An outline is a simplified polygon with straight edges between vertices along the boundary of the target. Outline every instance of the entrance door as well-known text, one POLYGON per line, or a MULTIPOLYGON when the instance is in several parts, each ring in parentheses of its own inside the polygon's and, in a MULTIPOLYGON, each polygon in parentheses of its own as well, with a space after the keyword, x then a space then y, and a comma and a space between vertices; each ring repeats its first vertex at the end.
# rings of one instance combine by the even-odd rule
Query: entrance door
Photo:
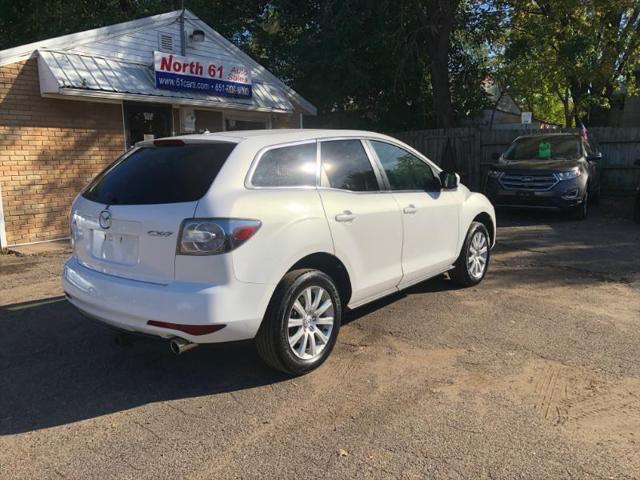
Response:
POLYGON ((170 106, 147 104, 138 104, 124 102, 124 113, 127 149, 134 146, 136 142, 158 138, 171 136, 172 130, 172 110, 170 106))

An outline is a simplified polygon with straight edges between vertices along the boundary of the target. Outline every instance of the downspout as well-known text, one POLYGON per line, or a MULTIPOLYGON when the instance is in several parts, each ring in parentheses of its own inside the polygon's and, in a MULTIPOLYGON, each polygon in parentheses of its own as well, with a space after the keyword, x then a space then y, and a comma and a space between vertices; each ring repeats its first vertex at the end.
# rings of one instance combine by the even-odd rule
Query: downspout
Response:
POLYGON ((4 218, 4 214, 2 196, 2 190, 0 185, 0 249, 7 248, 7 243, 6 230, 4 218))

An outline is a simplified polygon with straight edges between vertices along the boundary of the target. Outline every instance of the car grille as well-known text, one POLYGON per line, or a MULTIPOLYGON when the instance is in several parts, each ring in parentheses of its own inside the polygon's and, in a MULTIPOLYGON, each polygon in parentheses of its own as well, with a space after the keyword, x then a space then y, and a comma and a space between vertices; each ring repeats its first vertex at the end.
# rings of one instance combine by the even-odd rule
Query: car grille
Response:
POLYGON ((504 173, 500 180, 501 185, 504 189, 511 190, 536 191, 547 191, 553 188, 558 182, 557 178, 552 173, 538 174, 534 174, 504 173))

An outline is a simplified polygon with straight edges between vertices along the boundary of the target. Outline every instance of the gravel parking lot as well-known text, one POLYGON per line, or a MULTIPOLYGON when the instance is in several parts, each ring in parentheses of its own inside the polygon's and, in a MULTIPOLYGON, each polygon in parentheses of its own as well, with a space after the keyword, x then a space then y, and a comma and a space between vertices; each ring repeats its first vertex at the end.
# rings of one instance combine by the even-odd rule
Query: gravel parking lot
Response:
POLYGON ((613 204, 594 209, 588 221, 574 222, 552 214, 499 214, 498 242, 486 280, 477 288, 457 289, 444 276, 348 314, 333 355, 321 369, 301 378, 290 379, 264 368, 250 344, 198 348, 180 357, 173 356, 165 343, 146 338, 126 343, 108 328, 85 319, 60 297, 59 276, 66 252, 32 256, 0 255, 0 478, 182 478, 205 479, 274 477, 279 478, 640 478, 640 225, 634 224, 613 204))

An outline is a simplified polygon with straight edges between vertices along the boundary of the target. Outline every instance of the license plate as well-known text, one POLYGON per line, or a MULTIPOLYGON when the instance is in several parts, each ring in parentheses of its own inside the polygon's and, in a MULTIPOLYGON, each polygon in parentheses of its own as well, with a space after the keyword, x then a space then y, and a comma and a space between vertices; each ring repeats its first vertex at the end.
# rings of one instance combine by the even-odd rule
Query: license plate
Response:
POLYGON ((533 197, 535 194, 535 192, 523 191, 519 191, 515 193, 517 197, 533 197))
POLYGON ((134 235, 130 235, 115 233, 109 233, 99 230, 94 230, 93 233, 91 253, 94 257, 103 261, 120 264, 129 265, 135 265, 138 261, 138 237, 134 235))

